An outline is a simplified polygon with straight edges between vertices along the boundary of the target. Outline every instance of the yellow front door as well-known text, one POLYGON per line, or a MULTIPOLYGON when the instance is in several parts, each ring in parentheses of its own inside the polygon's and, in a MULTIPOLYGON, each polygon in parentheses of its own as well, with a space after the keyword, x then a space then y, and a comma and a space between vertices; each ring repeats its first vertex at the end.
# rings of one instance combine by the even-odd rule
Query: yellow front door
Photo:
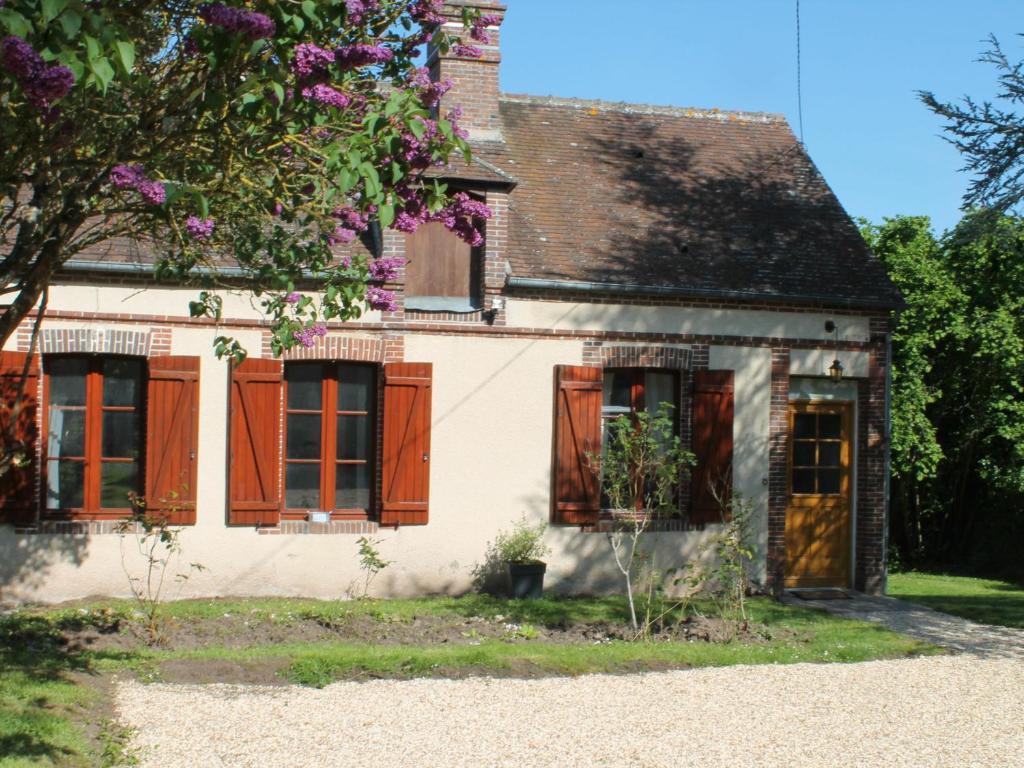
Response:
POLYGON ((790 405, 788 483, 788 502, 785 527, 786 559, 785 587, 850 587, 851 523, 852 411, 850 403, 794 402, 790 405))

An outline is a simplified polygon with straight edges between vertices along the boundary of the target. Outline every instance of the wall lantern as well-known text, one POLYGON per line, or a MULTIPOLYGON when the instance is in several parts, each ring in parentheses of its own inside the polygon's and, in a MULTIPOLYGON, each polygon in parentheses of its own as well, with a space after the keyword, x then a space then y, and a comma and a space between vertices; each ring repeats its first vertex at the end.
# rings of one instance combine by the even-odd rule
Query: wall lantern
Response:
POLYGON ((830 378, 835 384, 842 380, 844 373, 844 368, 838 357, 838 346, 839 342, 838 335, 838 328, 833 320, 825 321, 825 332, 834 334, 835 346, 835 357, 831 365, 828 369, 828 374, 830 378))

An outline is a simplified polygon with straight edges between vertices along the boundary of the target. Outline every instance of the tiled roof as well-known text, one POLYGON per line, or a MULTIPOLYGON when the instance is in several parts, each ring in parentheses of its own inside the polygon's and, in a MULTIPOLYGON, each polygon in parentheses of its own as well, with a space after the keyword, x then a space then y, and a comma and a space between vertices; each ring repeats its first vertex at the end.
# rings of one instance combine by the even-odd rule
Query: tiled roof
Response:
POLYGON ((899 296, 852 222, 782 117, 770 114, 708 111, 522 96, 502 96, 501 108, 504 142, 478 146, 476 156, 518 181, 510 200, 510 263, 513 277, 684 290, 695 294, 872 306, 898 306, 899 296))

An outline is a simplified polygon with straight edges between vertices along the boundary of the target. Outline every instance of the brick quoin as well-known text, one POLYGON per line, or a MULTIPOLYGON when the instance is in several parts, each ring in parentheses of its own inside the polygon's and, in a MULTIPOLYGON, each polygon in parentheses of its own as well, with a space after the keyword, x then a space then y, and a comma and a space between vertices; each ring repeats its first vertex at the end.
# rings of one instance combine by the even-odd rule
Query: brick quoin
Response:
POLYGON ((787 474, 788 470, 789 386, 790 348, 778 347, 771 350, 771 384, 769 426, 769 478, 767 563, 769 585, 777 595, 783 591, 786 556, 785 547, 785 524, 788 489, 787 474))
POLYGON ((885 571, 886 565, 885 536, 887 501, 885 497, 888 445, 885 419, 886 383, 886 344, 883 336, 875 341, 875 347, 869 354, 869 377, 858 381, 858 454, 855 588, 873 594, 881 594, 885 588, 885 571))

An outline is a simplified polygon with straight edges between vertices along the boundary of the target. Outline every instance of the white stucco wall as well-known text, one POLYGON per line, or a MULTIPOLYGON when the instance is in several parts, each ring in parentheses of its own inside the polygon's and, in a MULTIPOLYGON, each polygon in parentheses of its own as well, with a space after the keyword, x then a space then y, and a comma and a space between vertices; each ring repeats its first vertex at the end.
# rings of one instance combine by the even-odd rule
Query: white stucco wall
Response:
MULTIPOLYGON (((374 582, 378 594, 397 595, 465 591, 495 534, 525 514, 529 520, 548 520, 552 441, 553 367, 582 362, 584 340, 411 334, 405 336, 405 360, 434 363, 429 526, 379 530, 382 556, 394 563, 374 582)), ((208 570, 191 575, 181 596, 236 595, 304 595, 327 598, 342 596, 358 575, 357 535, 259 535, 253 529, 225 526, 228 401, 228 367, 212 354, 212 339, 219 332, 210 326, 173 327, 171 354, 201 356, 197 524, 182 533, 184 562, 200 562, 208 570)), ((755 336, 822 337, 822 348, 792 361, 793 373, 817 375, 823 355, 831 361, 823 315, 681 308, 567 304, 513 301, 508 304, 510 325, 570 330, 600 329, 755 336)), ((3 599, 56 601, 92 595, 124 595, 127 590, 118 536, 15 535, 11 526, 0 526, 0 585, 3 599)), ((759 558, 756 575, 763 580, 767 525, 768 432, 771 368, 770 350, 764 347, 723 345, 710 347, 710 368, 735 370, 734 479, 736 489, 754 506, 759 558)), ((550 528, 549 586, 568 591, 598 590, 618 583, 605 536, 570 527, 550 528)), ((64 286, 51 292, 50 307, 64 310, 182 316, 192 291, 64 286)), ((658 533, 655 546, 659 568, 684 564, 716 528, 710 525, 705 532, 658 533)), ((841 323, 846 339, 867 338, 867 319, 846 317, 841 323)), ((258 319, 259 312, 239 298, 229 305, 235 318, 258 319)), ((260 331, 248 329, 230 331, 252 350, 259 350, 260 331)), ((848 371, 855 376, 867 362, 850 353, 848 371)), ((52 320, 47 327, 80 326, 75 320, 52 320)))

